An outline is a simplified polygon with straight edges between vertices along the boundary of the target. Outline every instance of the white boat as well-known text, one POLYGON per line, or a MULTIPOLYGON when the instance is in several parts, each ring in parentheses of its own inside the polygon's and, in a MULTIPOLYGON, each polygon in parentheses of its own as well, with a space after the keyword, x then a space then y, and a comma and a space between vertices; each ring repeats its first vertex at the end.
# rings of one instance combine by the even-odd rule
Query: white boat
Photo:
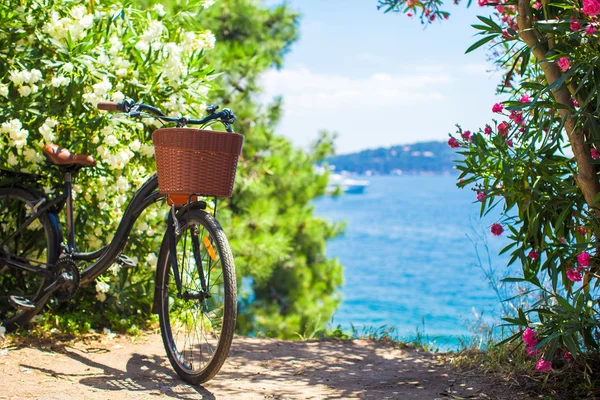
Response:
POLYGON ((339 186, 344 193, 353 194, 359 194, 364 193, 365 189, 371 183, 367 180, 352 179, 344 176, 340 174, 333 174, 333 173, 329 175, 329 180, 326 192, 330 194, 335 192, 339 186))

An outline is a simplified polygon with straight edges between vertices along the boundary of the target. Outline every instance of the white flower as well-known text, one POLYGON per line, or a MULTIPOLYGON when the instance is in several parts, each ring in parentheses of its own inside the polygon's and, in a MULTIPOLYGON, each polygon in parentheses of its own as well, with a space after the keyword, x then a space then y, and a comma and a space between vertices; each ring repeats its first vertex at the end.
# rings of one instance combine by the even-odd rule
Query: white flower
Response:
POLYGON ((18 90, 19 94, 23 97, 25 97, 29 96, 32 92, 32 90, 30 86, 21 86, 18 90))
POLYGON ((162 22, 154 20, 150 22, 148 29, 142 35, 140 39, 149 43, 156 41, 160 38, 165 28, 162 22))
POLYGON ((108 56, 104 53, 103 53, 99 55, 96 61, 97 61, 97 63, 101 65, 106 66, 110 65, 110 60, 108 56))
POLYGON ((73 64, 69 63, 65 63, 63 66, 63 70, 67 73, 69 73, 73 72, 74 68, 73 64))
POLYGON ((96 295, 96 299, 101 302, 103 302, 105 301, 107 297, 105 293, 97 293, 96 295))
POLYGON ((212 32, 208 31, 203 36, 204 40, 206 44, 206 48, 209 49, 213 49, 215 45, 216 41, 216 38, 212 32))
POLYGON ((162 17, 166 15, 166 13, 162 4, 158 3, 154 6, 153 10, 154 9, 159 17, 162 17))
POLYGON ((2 96, 8 98, 9 92, 8 86, 4 84, 0 84, 0 96, 2 96))
POLYGON ((86 7, 81 5, 79 5, 72 8, 70 14, 73 19, 80 19, 84 17, 87 13, 86 7))
POLYGON ((203 5, 204 9, 206 9, 210 7, 215 4, 215 0, 206 0, 202 3, 202 7, 203 5))
POLYGON ((135 46, 135 49, 143 53, 147 53, 149 48, 149 43, 143 40, 141 40, 137 42, 135 46))
POLYGON ((121 266, 119 264, 115 263, 109 268, 109 269, 114 276, 118 276, 119 271, 120 273, 121 266))
POLYGON ((43 161, 43 157, 40 153, 40 152, 30 147, 27 147, 23 152, 24 157, 27 162, 29 162, 37 164, 43 161))
POLYGON ((154 147, 150 145, 142 144, 140 148, 140 154, 147 157, 152 157, 154 154, 154 147))
POLYGON ((10 153, 8 156, 7 160, 8 164, 12 166, 16 166, 18 164, 18 160, 17 159, 14 155, 15 154, 10 153))
POLYGON ((39 128, 39 131, 42 135, 43 139, 44 137, 45 142, 50 143, 54 140, 55 137, 53 132, 51 128, 45 123, 39 128))
POLYGON ((42 79, 42 72, 37 69, 32 69, 31 71, 31 75, 29 80, 28 83, 35 83, 42 79))
POLYGON ((70 83, 70 78, 63 76, 56 76, 51 79, 51 84, 53 87, 68 86, 70 83))
POLYGON ((113 147, 119 143, 118 140, 115 135, 112 134, 106 137, 105 138, 103 142, 108 145, 108 146, 113 147))
POLYGON ((124 94, 122 92, 118 91, 114 93, 113 96, 112 95, 114 101, 118 102, 122 102, 125 98, 124 94))
POLYGON ((119 38, 115 36, 112 36, 109 40, 109 41, 111 45, 109 52, 109 54, 113 57, 117 55, 119 51, 123 49, 123 45, 119 38))
MULTIPOLYGON (((0 128, 0 132, 4 132, 9 134, 10 141, 9 141, 11 145, 20 148, 24 147, 26 145, 29 134, 27 130, 23 129, 20 120, 16 119, 10 120, 12 121, 2 123, 0 128)), ((10 164, 15 165, 16 164, 10 164)))
POLYGON ((112 88, 112 84, 106 79, 103 80, 103 81, 93 85, 94 93, 97 96, 105 96, 112 88))
POLYGON ((137 139, 130 143, 129 147, 132 151, 136 152, 140 150, 141 144, 139 140, 137 139))
POLYGON ((151 267, 156 267, 158 259, 155 253, 150 253, 146 256, 146 260, 151 267))
POLYGON ((105 282, 99 280, 99 281, 96 282, 96 291, 99 293, 106 293, 110 290, 110 286, 105 282))
POLYGON ((117 177, 116 185, 117 191, 122 192, 123 192, 127 191, 130 187, 130 185, 128 181, 125 177, 121 176, 118 179, 117 177))
POLYGON ((25 78, 22 73, 23 72, 11 71, 9 75, 9 80, 13 82, 13 84, 17 85, 17 86, 21 85, 25 82, 25 78))

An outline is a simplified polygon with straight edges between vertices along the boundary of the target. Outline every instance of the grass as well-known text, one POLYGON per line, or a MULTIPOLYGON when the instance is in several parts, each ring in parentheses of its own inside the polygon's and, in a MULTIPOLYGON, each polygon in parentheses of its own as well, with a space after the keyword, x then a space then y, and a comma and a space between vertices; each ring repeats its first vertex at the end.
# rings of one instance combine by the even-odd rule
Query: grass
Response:
POLYGON ((499 346, 489 345, 486 350, 465 349, 456 353, 448 354, 448 364, 465 374, 490 376, 503 380, 513 382, 525 391, 544 399, 568 400, 575 399, 591 399, 600 398, 600 353, 588 353, 569 363, 556 357, 553 363, 553 370, 548 373, 542 373, 535 370, 536 359, 527 358, 523 346, 513 343, 499 346))

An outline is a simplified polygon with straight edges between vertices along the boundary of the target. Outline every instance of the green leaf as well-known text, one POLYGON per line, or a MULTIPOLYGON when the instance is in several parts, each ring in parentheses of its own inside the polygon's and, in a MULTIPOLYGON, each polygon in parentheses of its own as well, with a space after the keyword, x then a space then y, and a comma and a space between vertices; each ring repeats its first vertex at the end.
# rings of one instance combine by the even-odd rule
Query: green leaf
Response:
POLYGON ((479 40, 468 48, 465 53, 466 54, 480 47, 485 44, 498 37, 500 35, 489 35, 479 40))

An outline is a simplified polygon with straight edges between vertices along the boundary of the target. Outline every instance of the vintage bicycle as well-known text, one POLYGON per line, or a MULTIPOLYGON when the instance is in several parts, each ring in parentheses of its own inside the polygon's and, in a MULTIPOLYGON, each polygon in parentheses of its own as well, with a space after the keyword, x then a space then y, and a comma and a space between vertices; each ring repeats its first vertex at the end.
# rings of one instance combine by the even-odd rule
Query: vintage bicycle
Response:
POLYGON ((110 243, 94 252, 77 252, 73 212, 72 180, 79 170, 96 166, 95 160, 89 155, 74 153, 55 144, 49 144, 42 150, 49 164, 60 169, 64 176, 64 185, 53 198, 46 196, 37 183, 40 176, 0 169, 0 322, 9 332, 24 326, 53 298, 63 301, 73 299, 79 287, 88 285, 115 263, 128 268, 136 268, 136 262, 122 254, 134 223, 147 207, 161 201, 169 208, 166 231, 161 244, 156 271, 153 313, 158 314, 161 334, 170 363, 181 378, 190 384, 200 384, 214 377, 222 366, 231 346, 236 320, 236 279, 234 261, 226 235, 216 219, 216 196, 230 196, 238 157, 241 151, 244 136, 233 133, 234 113, 227 108, 217 112, 218 106, 208 106, 206 117, 200 120, 168 116, 156 107, 130 101, 118 103, 102 102, 97 105, 100 110, 118 111, 130 118, 155 118, 166 123, 175 123, 177 128, 161 128, 153 133, 158 171, 143 184, 131 199, 110 243), (229 175, 207 186, 197 179, 224 165, 229 175), (203 127, 215 122, 223 123, 227 132, 186 128, 187 124, 203 127), (59 222, 60 212, 66 213, 66 239, 64 239, 59 222), (215 196, 213 208, 207 205, 199 196, 215 196), (82 271, 78 264, 83 261, 92 263, 82 271), (179 163, 179 171, 169 164, 179 163))

